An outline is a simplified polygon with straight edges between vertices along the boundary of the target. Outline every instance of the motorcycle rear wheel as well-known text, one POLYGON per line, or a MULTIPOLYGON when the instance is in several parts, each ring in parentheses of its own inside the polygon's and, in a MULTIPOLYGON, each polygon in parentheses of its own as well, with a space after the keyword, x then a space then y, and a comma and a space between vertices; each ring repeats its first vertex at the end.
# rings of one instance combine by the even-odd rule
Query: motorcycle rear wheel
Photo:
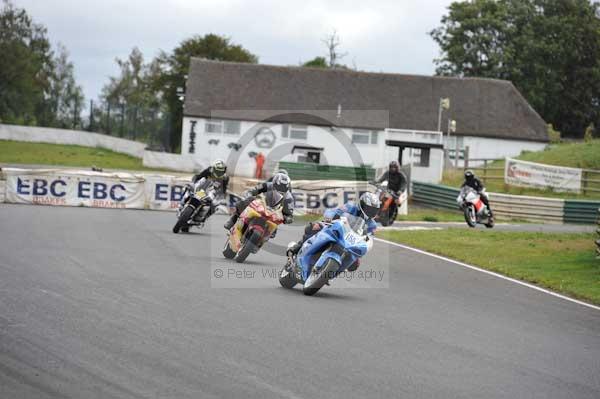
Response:
POLYGON ((236 255, 236 252, 231 249, 229 240, 227 240, 223 252, 222 252, 225 258, 229 259, 233 259, 236 255))
POLYGON ((290 289, 294 287, 297 283, 297 282, 292 272, 291 272, 287 269, 287 265, 285 265, 281 271, 280 273, 279 280, 280 285, 285 288, 290 289))

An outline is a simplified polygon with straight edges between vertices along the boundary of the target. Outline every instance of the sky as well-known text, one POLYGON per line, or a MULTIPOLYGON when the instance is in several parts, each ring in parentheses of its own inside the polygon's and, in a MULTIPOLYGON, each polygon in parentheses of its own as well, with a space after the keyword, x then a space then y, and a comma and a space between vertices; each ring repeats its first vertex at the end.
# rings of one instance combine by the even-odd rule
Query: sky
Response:
POLYGON ((96 99, 109 77, 119 74, 114 58, 126 58, 133 47, 138 47, 149 62, 161 50, 170 51, 182 41, 192 36, 213 33, 227 36, 259 57, 260 64, 295 65, 327 53, 322 40, 335 29, 341 40, 341 51, 348 54, 340 62, 364 71, 432 75, 435 69, 433 59, 439 56, 439 48, 427 33, 437 27, 451 0, 440 0, 302 1, 264 0, 249 1, 233 0, 12 0, 17 6, 26 9, 36 22, 44 25, 53 44, 61 43, 65 45, 75 66, 76 79, 82 85, 87 100, 96 99))

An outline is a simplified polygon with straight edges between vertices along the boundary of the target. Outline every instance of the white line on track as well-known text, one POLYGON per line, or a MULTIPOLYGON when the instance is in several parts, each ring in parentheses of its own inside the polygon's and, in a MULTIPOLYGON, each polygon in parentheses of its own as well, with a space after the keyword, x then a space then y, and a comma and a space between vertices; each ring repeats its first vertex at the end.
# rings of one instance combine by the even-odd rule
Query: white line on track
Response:
POLYGON ((528 287, 547 294, 572 302, 600 311, 600 307, 595 305, 578 300, 569 297, 544 288, 531 284, 490 271, 442 256, 438 255, 422 250, 405 245, 379 238, 375 238, 375 240, 386 243, 390 245, 395 246, 412 251, 458 265, 463 267, 481 272, 490 275, 524 286, 528 287))

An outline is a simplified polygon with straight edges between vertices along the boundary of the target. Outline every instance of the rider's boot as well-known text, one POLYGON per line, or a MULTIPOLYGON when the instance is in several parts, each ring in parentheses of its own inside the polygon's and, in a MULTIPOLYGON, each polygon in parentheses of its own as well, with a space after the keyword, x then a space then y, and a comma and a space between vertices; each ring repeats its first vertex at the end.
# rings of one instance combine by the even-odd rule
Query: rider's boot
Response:
POLYGON ((297 254, 302 246, 302 242, 291 242, 288 246, 286 253, 288 256, 288 257, 297 255, 297 254))
POLYGON ((224 225, 224 227, 226 230, 230 230, 237 221, 239 217, 235 212, 228 220, 224 225))

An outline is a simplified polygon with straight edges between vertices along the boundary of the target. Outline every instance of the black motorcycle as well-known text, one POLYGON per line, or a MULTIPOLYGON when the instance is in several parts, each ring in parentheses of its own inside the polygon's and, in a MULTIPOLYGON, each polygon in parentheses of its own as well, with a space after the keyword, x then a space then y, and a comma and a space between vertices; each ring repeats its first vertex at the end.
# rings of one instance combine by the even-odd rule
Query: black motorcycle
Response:
POLYGON ((181 204, 177 212, 177 221, 172 230, 176 235, 180 231, 187 233, 191 226, 203 227, 205 222, 213 212, 215 207, 215 201, 219 187, 219 183, 204 178, 193 184, 189 184, 185 187, 181 204))

